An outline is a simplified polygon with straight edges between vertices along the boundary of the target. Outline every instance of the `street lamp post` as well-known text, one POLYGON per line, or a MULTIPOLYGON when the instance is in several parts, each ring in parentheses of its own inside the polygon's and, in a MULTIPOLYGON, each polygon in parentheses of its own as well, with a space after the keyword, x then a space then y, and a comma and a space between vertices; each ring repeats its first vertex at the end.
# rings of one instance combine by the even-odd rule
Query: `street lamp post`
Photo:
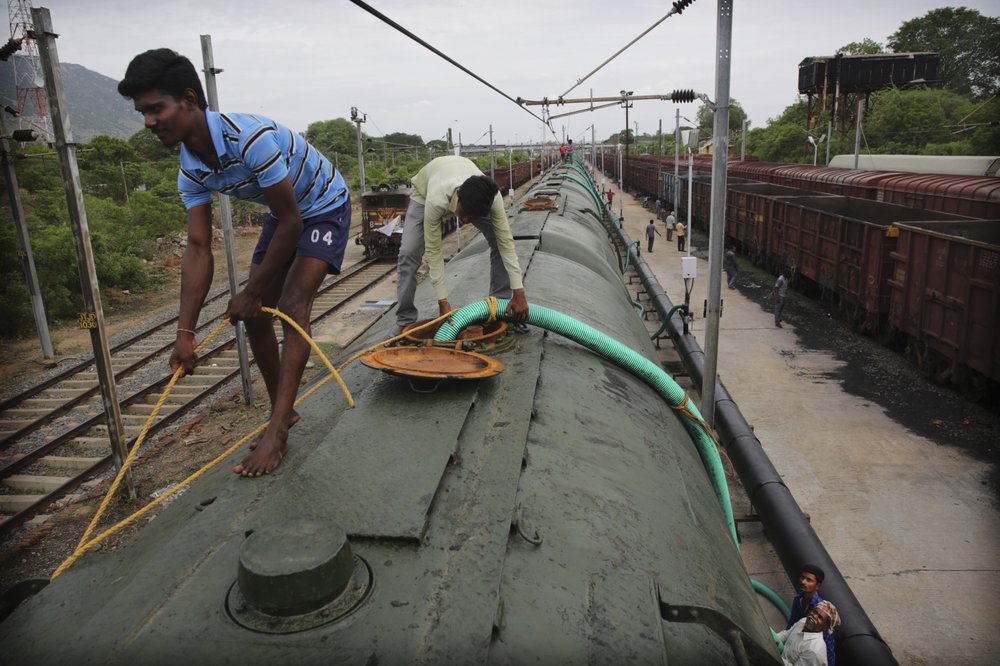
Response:
POLYGON ((628 135, 629 127, 628 110, 632 105, 628 98, 632 95, 634 91, 629 91, 621 90, 621 94, 623 99, 622 104, 625 109, 625 130, 623 140, 625 144, 625 158, 624 167, 620 175, 620 185, 623 192, 625 191, 626 183, 624 176, 624 169, 628 169, 629 157, 629 146, 628 135))
POLYGON ((814 148, 814 158, 813 165, 817 167, 818 157, 818 153, 819 145, 823 143, 827 136, 824 134, 817 140, 811 135, 807 136, 808 141, 814 148))
POLYGON ((362 139, 361 124, 366 122, 366 114, 361 113, 356 107, 351 107, 351 119, 357 126, 358 165, 359 171, 359 181, 361 194, 365 193, 365 172, 363 152, 362 139))

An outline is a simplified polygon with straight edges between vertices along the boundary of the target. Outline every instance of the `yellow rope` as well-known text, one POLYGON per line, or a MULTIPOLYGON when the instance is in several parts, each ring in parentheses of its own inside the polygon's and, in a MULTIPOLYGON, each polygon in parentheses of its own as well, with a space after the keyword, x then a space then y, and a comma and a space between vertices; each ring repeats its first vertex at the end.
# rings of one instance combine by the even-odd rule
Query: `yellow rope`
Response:
POLYGON ((704 430, 710 437, 719 449, 719 443, 716 434, 709 424, 701 417, 695 414, 689 406, 690 396, 686 391, 683 400, 679 405, 671 405, 672 409, 679 412, 704 430))
POLYGON ((715 445, 721 459, 728 463, 725 470, 727 476, 733 476, 733 466, 727 452, 721 445, 715 432, 709 424, 701 417, 696 415, 691 409, 689 405, 690 399, 690 394, 685 392, 683 401, 677 405, 670 405, 672 409, 678 412, 692 422, 703 429, 710 437, 715 445))
MULTIPOLYGON (((53 573, 50 580, 54 580, 77 561, 81 556, 107 538, 144 515, 227 458, 247 441, 264 430, 271 421, 264 423, 200 469, 142 508, 88 541, 119 487, 126 473, 138 454, 140 447, 163 405, 183 372, 183 368, 178 368, 151 413, 131 450, 122 465, 98 509, 73 552, 53 573)), ((349 406, 354 407, 354 401, 345 383, 328 358, 305 331, 287 315, 275 309, 264 307, 263 311, 276 315, 288 323, 307 340, 312 348, 320 357, 331 373, 294 402, 296 407, 332 378, 336 378, 347 399, 349 406)), ((209 333, 196 348, 197 353, 228 323, 228 317, 209 333)))
POLYGON ((493 296, 489 296, 486 300, 487 305, 489 314, 487 322, 486 321, 487 325, 495 323, 497 319, 498 303, 497 299, 493 296))
POLYGON ((338 367, 342 370, 360 357, 386 346, 390 345, 420 331, 433 327, 451 317, 460 308, 455 308, 447 313, 418 326, 413 327, 398 335, 381 341, 353 355, 349 359, 338 367))

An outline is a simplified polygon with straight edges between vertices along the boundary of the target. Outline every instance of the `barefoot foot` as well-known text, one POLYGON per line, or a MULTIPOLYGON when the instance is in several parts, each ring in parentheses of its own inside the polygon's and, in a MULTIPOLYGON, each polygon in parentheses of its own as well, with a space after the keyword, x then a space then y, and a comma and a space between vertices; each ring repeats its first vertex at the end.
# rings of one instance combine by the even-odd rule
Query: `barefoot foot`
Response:
MULTIPOLYGON (((291 416, 290 416, 287 428, 289 429, 293 426, 300 421, 301 417, 296 410, 292 410, 291 416)), ((256 440, 249 445, 250 450, 254 450, 257 448, 259 440, 256 440)))
POLYGON ((233 472, 244 477, 259 477, 272 471, 278 466, 287 451, 287 428, 277 428, 273 430, 269 427, 256 443, 256 447, 252 451, 241 463, 233 468, 233 472))

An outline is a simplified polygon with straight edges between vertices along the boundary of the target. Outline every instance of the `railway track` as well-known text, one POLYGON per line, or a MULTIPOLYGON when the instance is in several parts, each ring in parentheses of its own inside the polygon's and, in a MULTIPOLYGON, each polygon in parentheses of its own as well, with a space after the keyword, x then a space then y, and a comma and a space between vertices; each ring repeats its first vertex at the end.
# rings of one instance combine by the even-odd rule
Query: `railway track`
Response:
MULTIPOLYGON (((113 461, 93 362, 83 362, 48 380, 0 403, 0 537, 21 525, 113 461)), ((171 377, 166 357, 175 337, 176 317, 117 345, 112 351, 112 364, 119 384, 123 426, 128 447, 132 446, 171 377)), ((194 374, 179 380, 150 430, 152 436, 196 405, 205 396, 240 373, 234 329, 226 326, 200 355, 200 363, 194 374)), ((350 299, 362 293, 395 269, 395 262, 364 261, 327 280, 321 287, 313 308, 313 323, 337 311, 350 299)), ((207 301, 198 330, 199 340, 219 323, 229 298, 226 291, 207 301)), ((279 340, 282 334, 280 321, 274 321, 279 340)))

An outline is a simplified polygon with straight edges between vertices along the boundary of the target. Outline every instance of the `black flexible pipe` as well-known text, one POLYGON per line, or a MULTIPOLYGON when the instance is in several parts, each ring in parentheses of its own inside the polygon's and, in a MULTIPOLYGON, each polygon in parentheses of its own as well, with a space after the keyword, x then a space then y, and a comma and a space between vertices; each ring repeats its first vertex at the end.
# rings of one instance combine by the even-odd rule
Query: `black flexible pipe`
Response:
MULTIPOLYGON (((892 653, 873 624, 764 451, 758 439, 721 381, 717 380, 715 414, 718 437, 732 463, 790 580, 795 583, 803 564, 810 563, 821 567, 825 573, 822 596, 837 606, 842 622, 836 631, 837 663, 841 666, 899 666, 892 653)), ((677 318, 672 318, 666 328, 693 383, 700 391, 704 377, 704 353, 694 336, 684 334, 677 318)), ((673 305, 643 258, 630 248, 635 269, 661 320, 665 320, 673 305)), ((609 234, 616 234, 623 247, 629 248, 631 240, 623 230, 609 223, 607 227, 609 234)))

